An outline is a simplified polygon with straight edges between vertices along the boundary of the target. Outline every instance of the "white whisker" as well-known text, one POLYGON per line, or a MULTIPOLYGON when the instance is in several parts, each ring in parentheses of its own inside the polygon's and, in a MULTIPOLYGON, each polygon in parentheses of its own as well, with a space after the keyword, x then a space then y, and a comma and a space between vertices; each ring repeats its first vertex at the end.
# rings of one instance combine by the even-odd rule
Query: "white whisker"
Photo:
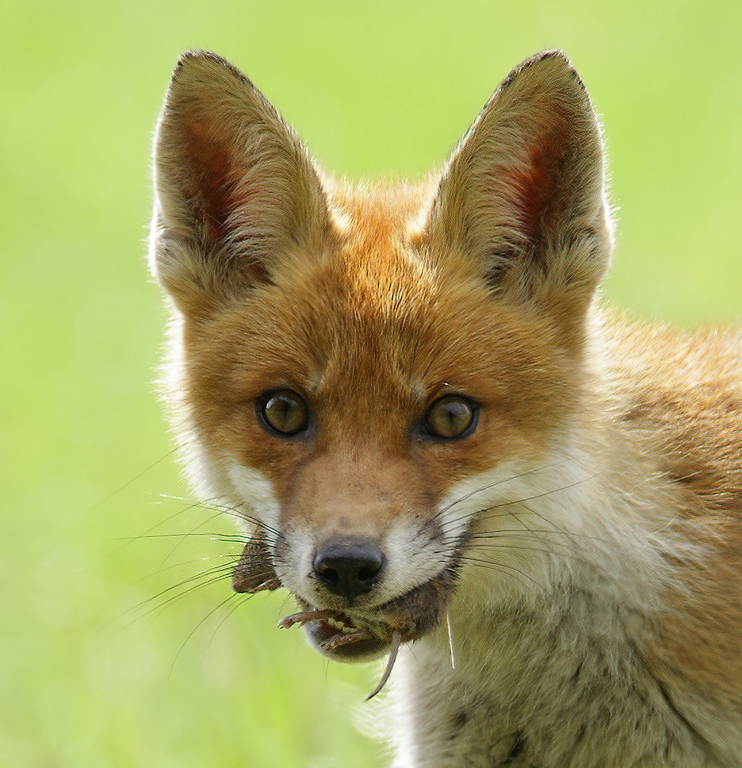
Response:
POLYGON ((453 636, 449 613, 447 611, 446 616, 446 621, 448 637, 451 666, 452 671, 456 669, 454 646, 453 636))

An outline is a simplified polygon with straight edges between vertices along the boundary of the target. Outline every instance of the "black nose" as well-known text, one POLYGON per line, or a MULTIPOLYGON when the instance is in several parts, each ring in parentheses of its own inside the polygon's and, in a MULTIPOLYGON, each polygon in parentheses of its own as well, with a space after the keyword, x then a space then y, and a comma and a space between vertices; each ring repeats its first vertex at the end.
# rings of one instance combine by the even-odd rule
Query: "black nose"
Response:
POLYGON ((318 549, 313 562, 314 576, 331 592, 338 595, 351 598, 370 591, 377 582, 384 565, 385 560, 382 552, 374 542, 369 540, 342 541, 338 540, 330 540, 318 549))

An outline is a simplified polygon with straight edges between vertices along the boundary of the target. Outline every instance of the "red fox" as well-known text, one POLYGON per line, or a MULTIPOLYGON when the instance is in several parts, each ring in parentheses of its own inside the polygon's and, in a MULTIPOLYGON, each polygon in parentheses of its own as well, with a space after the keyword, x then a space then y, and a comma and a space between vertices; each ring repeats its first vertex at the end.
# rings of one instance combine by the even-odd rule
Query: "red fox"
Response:
POLYGON ((742 760, 742 332, 705 329, 690 335, 637 323, 603 306, 595 294, 613 251, 601 131, 584 85, 562 52, 548 51, 521 63, 499 86, 442 169, 419 183, 353 186, 326 176, 262 94, 233 66, 210 52, 186 52, 176 67, 157 128, 154 155, 156 200, 151 242, 151 267, 174 306, 168 391, 179 436, 198 492, 238 509, 251 538, 234 570, 233 588, 243 593, 285 587, 301 609, 283 624, 300 623, 317 651, 342 662, 396 656, 390 679, 395 768, 740 768, 742 760))

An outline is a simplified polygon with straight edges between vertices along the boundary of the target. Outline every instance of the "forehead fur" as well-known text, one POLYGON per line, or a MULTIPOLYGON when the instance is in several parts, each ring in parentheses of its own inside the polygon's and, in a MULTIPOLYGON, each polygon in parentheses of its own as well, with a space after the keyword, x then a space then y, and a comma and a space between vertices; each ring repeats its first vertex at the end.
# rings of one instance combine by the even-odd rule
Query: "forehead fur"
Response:
POLYGON ((337 420, 340 414, 352 414, 355 429, 377 434, 396 412, 401 426, 432 397, 450 388, 501 408, 497 409, 539 432, 554 420, 554 406, 538 410, 537 402, 568 403, 570 363, 556 342, 550 324, 530 310, 496 297, 471 260, 437 257, 418 232, 434 183, 430 182, 414 187, 333 187, 330 196, 336 227, 317 254, 298 250, 277 270, 271 283, 260 286, 206 320, 187 326, 185 351, 192 395, 202 402, 251 400, 268 389, 284 386, 306 393, 337 420))

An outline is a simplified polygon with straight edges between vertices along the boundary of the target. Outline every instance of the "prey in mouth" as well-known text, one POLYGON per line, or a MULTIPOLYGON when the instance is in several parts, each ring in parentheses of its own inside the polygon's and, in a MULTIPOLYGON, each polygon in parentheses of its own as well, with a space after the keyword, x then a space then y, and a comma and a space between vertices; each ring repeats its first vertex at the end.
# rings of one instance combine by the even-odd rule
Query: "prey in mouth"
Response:
MULTIPOLYGON (((282 619, 278 626, 286 629, 296 625, 302 625, 312 645, 325 655, 339 661, 362 661, 376 658, 388 652, 388 661, 380 681, 367 699, 371 698, 381 691, 388 679, 402 643, 415 641, 436 628, 444 619, 456 585, 458 565, 453 561, 436 576, 402 595, 372 608, 337 610, 312 605, 302 598, 296 598, 301 610, 282 619)), ((268 546, 263 534, 259 530, 246 545, 232 576, 233 589, 240 594, 277 589, 281 584, 272 564, 268 546)))
MULTIPOLYGON (((352 648, 358 649, 358 644, 361 643, 361 653, 363 653, 363 643, 370 644, 373 648, 378 647, 380 640, 372 634, 369 629, 359 629, 353 624, 353 620, 344 613, 328 609, 314 609, 297 613, 284 618, 278 625, 282 628, 288 628, 297 623, 304 625, 324 650, 334 652, 338 649, 348 645, 352 648)), ((393 630, 387 664, 381 677, 373 691, 366 697, 367 701, 377 695, 384 687, 392 671, 402 640, 402 633, 393 630)))

